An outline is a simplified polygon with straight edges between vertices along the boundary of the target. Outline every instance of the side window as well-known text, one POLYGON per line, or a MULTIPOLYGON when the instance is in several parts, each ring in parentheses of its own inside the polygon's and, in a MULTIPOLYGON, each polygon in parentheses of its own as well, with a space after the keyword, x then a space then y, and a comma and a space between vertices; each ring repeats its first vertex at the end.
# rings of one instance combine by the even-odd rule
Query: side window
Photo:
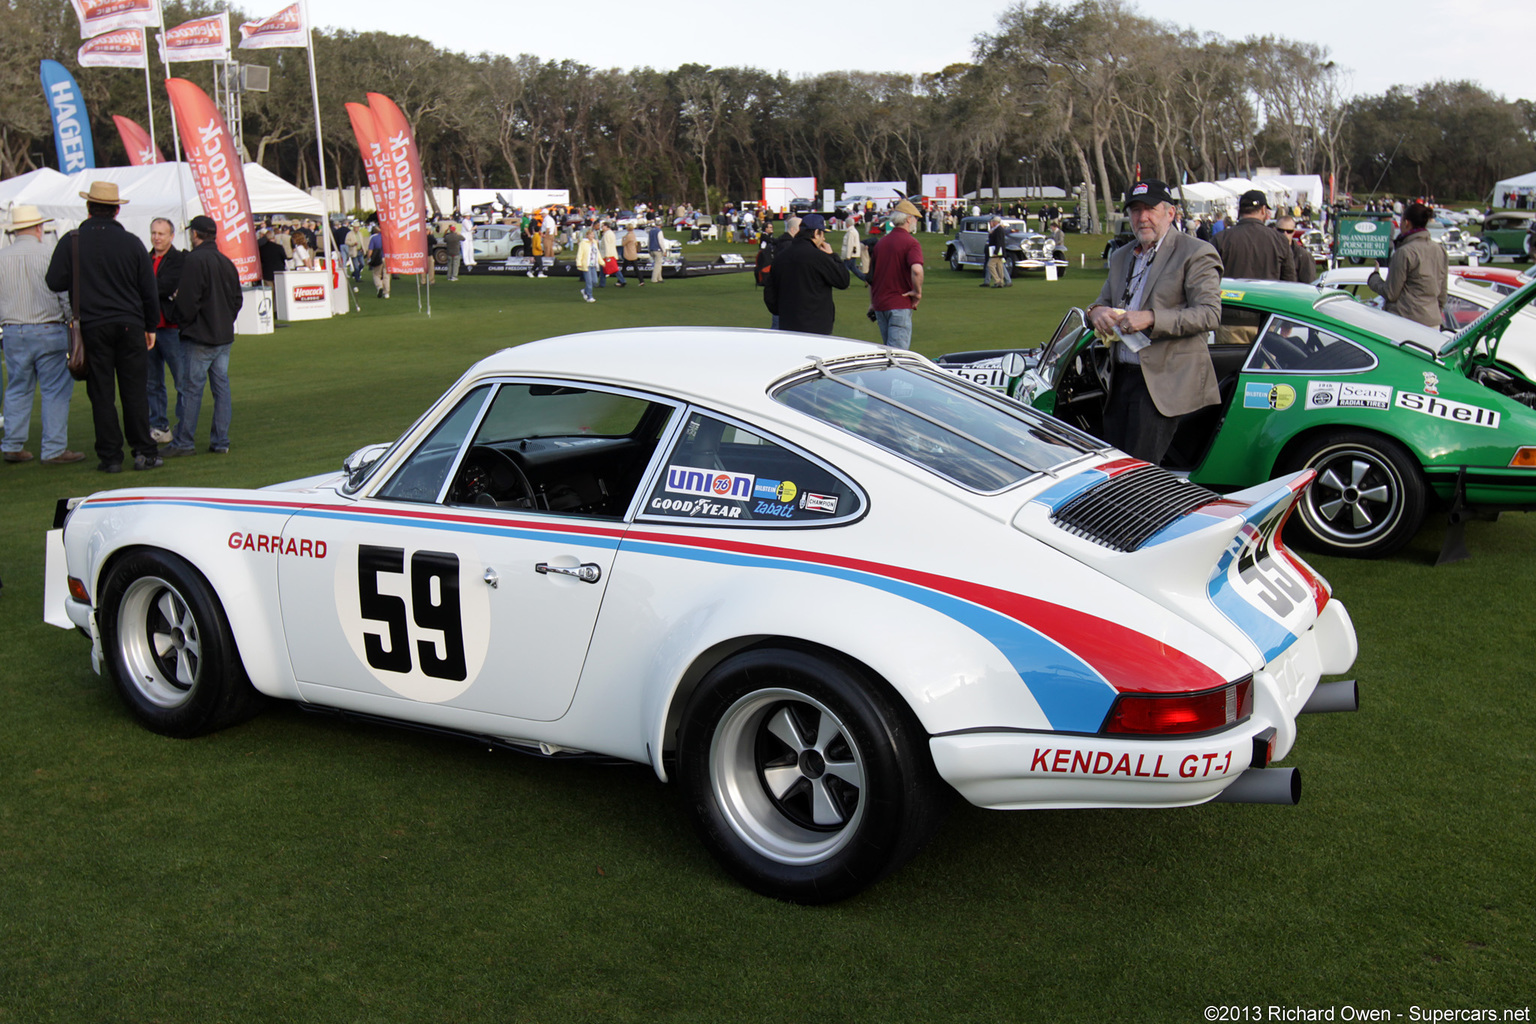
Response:
POLYGON ((1475 320, 1485 312, 1484 308, 1464 298, 1454 295, 1448 295, 1444 312, 1454 323, 1457 330, 1464 328, 1475 320))
POLYGON ((1365 349, 1337 335, 1308 324, 1280 316, 1274 316, 1263 332, 1249 359, 1246 370, 1253 371, 1314 373, 1329 372, 1343 372, 1368 369, 1375 365, 1375 359, 1365 349))
POLYGON ((647 518, 684 519, 712 524, 764 526, 819 525, 850 518, 862 512, 862 500, 855 488, 830 469, 759 434, 696 411, 689 418, 640 513, 647 518))
POLYGON ((1255 310, 1223 304, 1220 323, 1209 339, 1212 346, 1251 346, 1257 338, 1266 314, 1255 310))
POLYGON ((476 388, 459 403, 417 448, 379 492, 379 497, 393 500, 423 502, 436 502, 460 450, 482 407, 490 389, 489 385, 476 388))
POLYGON ((449 503, 619 519, 625 514, 675 407, 634 395, 553 383, 508 383, 498 389, 447 489, 449 503))

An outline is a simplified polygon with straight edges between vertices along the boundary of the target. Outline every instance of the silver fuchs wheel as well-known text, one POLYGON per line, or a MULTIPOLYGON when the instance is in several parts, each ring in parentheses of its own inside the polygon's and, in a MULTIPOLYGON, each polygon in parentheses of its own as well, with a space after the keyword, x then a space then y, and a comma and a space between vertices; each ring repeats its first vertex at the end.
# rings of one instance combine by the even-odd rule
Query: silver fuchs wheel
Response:
POLYGON ((1359 557, 1382 557, 1398 550, 1412 538, 1422 524, 1426 505, 1426 488, 1418 462, 1395 440, 1366 431, 1345 430, 1319 436, 1307 444, 1292 462, 1292 468, 1312 468, 1318 473, 1299 506, 1297 517, 1311 546, 1332 554, 1359 557))
POLYGON ((792 647, 765 647, 746 650, 724 661, 703 679, 684 710, 679 737, 679 783, 701 839, 731 875, 758 892, 795 902, 824 904, 852 895, 909 860, 937 828, 951 792, 938 776, 927 748, 927 736, 908 707, 856 667, 831 654, 792 647))
POLYGON ((114 682, 128 709, 141 724, 158 733, 183 738, 201 735, 242 721, 259 711, 264 700, 247 678, 222 606, 206 580, 189 562, 168 552, 142 548, 119 557, 103 578, 96 615, 103 649, 114 682))

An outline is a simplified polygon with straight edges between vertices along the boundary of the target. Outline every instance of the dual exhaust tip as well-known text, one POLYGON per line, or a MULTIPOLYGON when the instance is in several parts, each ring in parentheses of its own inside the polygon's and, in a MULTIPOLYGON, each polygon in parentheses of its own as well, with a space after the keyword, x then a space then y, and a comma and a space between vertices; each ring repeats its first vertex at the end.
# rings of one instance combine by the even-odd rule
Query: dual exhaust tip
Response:
MULTIPOLYGON (((1300 802, 1301 780, 1299 769, 1293 767, 1287 768, 1254 767, 1246 770, 1211 802, 1256 803, 1294 806, 1300 802)), ((1351 712, 1358 710, 1359 704, 1358 684, 1354 679, 1319 684, 1299 713, 1304 714, 1351 712)), ((1272 728, 1255 739, 1255 764, 1268 765, 1268 744, 1273 732, 1272 728)))

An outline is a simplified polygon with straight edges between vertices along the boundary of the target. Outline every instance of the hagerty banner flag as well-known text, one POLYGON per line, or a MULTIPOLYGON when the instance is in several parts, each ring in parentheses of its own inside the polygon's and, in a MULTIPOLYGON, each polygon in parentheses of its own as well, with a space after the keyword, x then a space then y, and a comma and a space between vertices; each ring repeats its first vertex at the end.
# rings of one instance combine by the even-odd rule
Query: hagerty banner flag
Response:
POLYGON ((165 162, 163 156, 153 143, 149 135, 137 122, 119 115, 112 116, 128 156, 130 166, 141 166, 165 162))
POLYGON ((391 271, 399 273, 423 273, 427 268, 425 213, 425 192, 419 156, 412 129, 396 104, 385 95, 368 92, 369 107, 373 114, 377 132, 377 150, 381 178, 389 195, 387 219, 383 203, 380 209, 386 240, 393 236, 392 256, 389 260, 391 271))
POLYGON ((64 175, 95 167, 93 140, 83 98, 77 83, 68 70, 57 61, 45 59, 40 62, 40 77, 54 127, 58 168, 64 175))
POLYGON ((167 30, 159 36, 160 54, 163 63, 205 61, 226 61, 230 59, 230 38, 228 12, 188 21, 167 30))
POLYGON ((145 68, 147 64, 147 51, 144 28, 119 29, 89 39, 80 46, 77 52, 77 62, 83 67, 145 68))
POLYGON ((300 3, 294 3, 267 18, 242 24, 239 28, 241 39, 237 46, 250 49, 285 47, 308 47, 308 38, 300 3))
POLYGON ((208 96, 196 85, 183 79, 171 78, 166 83, 175 118, 180 126, 181 140, 205 213, 218 223, 218 248, 234 262, 243 283, 257 283, 262 279, 253 222, 242 161, 234 147, 224 120, 208 96))
POLYGON ((82 37, 88 39, 107 32, 125 28, 157 26, 160 22, 159 0, 70 0, 80 22, 82 37))

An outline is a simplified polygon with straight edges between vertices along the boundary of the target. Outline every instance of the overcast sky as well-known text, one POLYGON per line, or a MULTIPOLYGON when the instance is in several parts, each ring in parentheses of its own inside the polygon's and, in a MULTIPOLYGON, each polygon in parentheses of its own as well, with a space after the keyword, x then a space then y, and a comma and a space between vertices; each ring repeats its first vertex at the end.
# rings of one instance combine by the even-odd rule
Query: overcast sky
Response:
MULTIPOLYGON (((873 4, 830 4, 822 0, 787 0, 702 4, 694 0, 589 0, 572 4, 496 5, 474 0, 308 0, 316 26, 417 35, 450 50, 465 52, 531 53, 546 59, 572 59, 598 68, 648 66, 667 70, 689 62, 720 66, 753 66, 796 75, 848 69, 924 73, 969 59, 974 36, 995 30, 998 13, 1008 5, 994 0, 890 0, 873 4)), ((1349 71, 1349 93, 1378 94, 1395 84, 1418 85, 1438 79, 1470 79, 1507 98, 1536 98, 1530 55, 1536 47, 1536 6, 1523 0, 1405 0, 1379 5, 1320 0, 1285 0, 1270 4, 1216 0, 1141 0, 1135 6, 1146 16, 1237 40, 1251 35, 1274 34, 1327 46, 1338 63, 1349 71)), ((260 0, 244 5, 257 17, 276 11, 284 0, 260 0)))

